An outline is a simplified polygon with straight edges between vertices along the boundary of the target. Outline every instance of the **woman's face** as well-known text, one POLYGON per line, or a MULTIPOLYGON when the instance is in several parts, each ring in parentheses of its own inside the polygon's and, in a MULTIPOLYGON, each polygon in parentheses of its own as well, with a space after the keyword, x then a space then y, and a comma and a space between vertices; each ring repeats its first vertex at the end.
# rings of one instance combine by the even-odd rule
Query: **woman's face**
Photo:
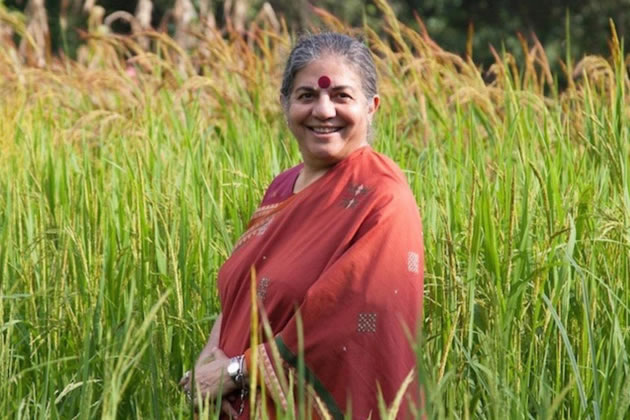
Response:
POLYGON ((378 96, 368 99, 364 95, 359 74, 344 59, 334 55, 327 55, 311 63, 296 74, 293 88, 289 98, 286 113, 289 128, 297 139, 305 165, 315 169, 325 168, 342 160, 354 151, 367 144, 368 127, 379 104, 378 96), (326 86, 325 80, 319 81, 324 75, 331 82, 326 86))

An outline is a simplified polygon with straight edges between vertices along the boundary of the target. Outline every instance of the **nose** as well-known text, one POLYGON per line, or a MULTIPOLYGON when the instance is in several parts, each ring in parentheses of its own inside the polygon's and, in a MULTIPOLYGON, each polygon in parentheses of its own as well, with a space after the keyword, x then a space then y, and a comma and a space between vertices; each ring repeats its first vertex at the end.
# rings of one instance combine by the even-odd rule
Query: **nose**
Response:
POLYGON ((334 117, 336 113, 335 106, 328 94, 323 93, 319 95, 312 112, 313 116, 317 118, 322 120, 329 119, 334 117))

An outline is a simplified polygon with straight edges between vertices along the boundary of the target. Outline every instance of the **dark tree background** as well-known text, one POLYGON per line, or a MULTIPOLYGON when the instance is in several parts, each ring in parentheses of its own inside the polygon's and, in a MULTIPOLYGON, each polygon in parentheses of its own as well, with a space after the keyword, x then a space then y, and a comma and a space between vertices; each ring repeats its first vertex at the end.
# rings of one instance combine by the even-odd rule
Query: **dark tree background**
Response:
MULTIPOLYGON (((520 48, 517 32, 531 40, 531 34, 535 34, 544 46, 551 62, 566 58, 567 51, 575 60, 586 54, 609 54, 607 41, 610 37, 609 18, 614 19, 619 37, 623 38, 630 26, 630 0, 392 0, 388 0, 399 19, 414 28, 418 28, 414 14, 420 17, 426 26, 430 35, 443 48, 463 55, 466 51, 466 41, 472 28, 473 60, 482 65, 489 65, 493 60, 489 46, 493 46, 498 51, 505 49, 518 55, 520 48), (571 42, 567 42, 567 18, 571 42)), ((365 20, 378 31, 382 26, 380 13, 371 0, 267 0, 277 15, 285 18, 290 28, 296 31, 318 24, 308 6, 313 5, 324 9, 351 25, 361 25, 365 20)), ((72 55, 80 41, 76 28, 85 28, 88 20, 83 6, 92 0, 45 0, 45 6, 47 11, 52 51, 72 55), (60 19, 60 14, 65 14, 65 19, 60 19)), ((225 24, 226 3, 231 4, 239 2, 246 8, 245 19, 251 19, 257 15, 265 2, 260 0, 187 0, 198 10, 204 4, 210 8, 219 27, 225 24)), ((126 10, 133 15, 138 0, 97 0, 92 2, 104 8, 107 15, 118 10, 126 10)), ((173 8, 177 0, 153 0, 152 26, 157 28, 166 13, 173 8)), ((10 9, 24 10, 30 0, 0 0, 10 9)), ((121 20, 111 27, 116 31, 124 33, 130 31, 130 26, 121 20)))

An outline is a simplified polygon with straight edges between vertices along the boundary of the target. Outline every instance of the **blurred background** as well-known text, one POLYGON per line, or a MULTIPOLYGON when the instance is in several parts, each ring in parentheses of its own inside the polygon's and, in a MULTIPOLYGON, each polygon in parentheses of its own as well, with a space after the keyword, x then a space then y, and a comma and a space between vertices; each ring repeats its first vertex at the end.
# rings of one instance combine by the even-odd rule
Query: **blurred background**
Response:
MULTIPOLYGON (((46 54, 74 57, 91 25, 120 34, 130 34, 152 29, 170 33, 182 46, 191 47, 194 40, 191 29, 229 32, 229 29, 246 32, 251 25, 262 20, 277 27, 285 25, 290 32, 297 33, 319 27, 322 23, 313 7, 322 9, 351 26, 360 26, 365 23, 378 32, 382 26, 382 17, 374 0, 136 0, 0 0, 6 9, 20 13, 35 40, 45 45, 46 54)), ((558 69, 559 62, 570 58, 578 59, 587 54, 609 56, 610 19, 614 20, 620 39, 630 27, 630 0, 387 0, 399 19, 414 29, 419 31, 424 24, 429 35, 443 48, 463 56, 471 56, 476 64, 486 68, 494 61, 491 46, 498 52, 508 50, 518 58, 522 42, 535 42, 535 36, 544 48, 552 68, 558 69)), ((20 36, 0 21, 0 35, 5 41, 20 42, 20 36)))

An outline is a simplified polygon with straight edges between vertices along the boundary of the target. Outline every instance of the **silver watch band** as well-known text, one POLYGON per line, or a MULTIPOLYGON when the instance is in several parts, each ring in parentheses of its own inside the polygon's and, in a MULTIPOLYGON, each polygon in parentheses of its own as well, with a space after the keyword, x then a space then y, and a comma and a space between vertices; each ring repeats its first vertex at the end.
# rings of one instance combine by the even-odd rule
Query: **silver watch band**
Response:
POLYGON ((230 359, 230 368, 228 369, 228 373, 236 385, 240 388, 245 388, 247 385, 247 383, 244 371, 244 365, 245 359, 244 355, 240 355, 234 357, 230 359))

